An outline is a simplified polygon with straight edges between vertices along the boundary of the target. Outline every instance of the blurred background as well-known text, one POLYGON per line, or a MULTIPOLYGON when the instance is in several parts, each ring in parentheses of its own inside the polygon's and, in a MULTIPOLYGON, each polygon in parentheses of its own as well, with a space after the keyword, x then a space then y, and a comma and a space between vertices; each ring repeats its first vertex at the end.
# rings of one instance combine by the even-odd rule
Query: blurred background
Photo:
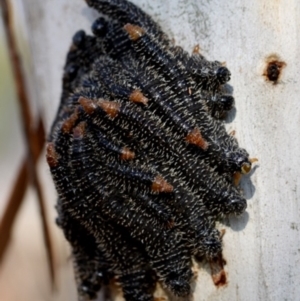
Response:
MULTIPOLYGON (((61 232, 54 223, 55 215, 54 205, 56 197, 48 168, 45 163, 43 150, 37 165, 38 174, 43 190, 48 222, 50 229, 52 242, 55 247, 54 265, 57 277, 55 287, 52 287, 42 229, 41 216, 36 193, 29 184, 25 191, 25 195, 15 218, 8 245, 1 257, 0 270, 0 300, 5 301, 26 300, 76 300, 75 288, 73 279, 69 248, 65 241, 61 232)), ((13 76, 7 41, 4 28, 4 21, 1 16, 0 23, 0 220, 2 220, 19 173, 26 156, 26 139, 24 135, 21 112, 13 76)), ((30 50, 23 25, 25 21, 22 1, 8 1, 13 4, 9 9, 14 11, 14 30, 21 53, 26 81, 26 77, 31 74, 31 63, 30 50)), ((30 107, 33 117, 33 124, 37 123, 37 116, 40 108, 30 99, 30 107)), ((4 237, 0 237, 1 245, 4 237)), ((1 5, 5 2, 1 0, 1 5)), ((21 182, 25 181, 24 177, 21 182)))

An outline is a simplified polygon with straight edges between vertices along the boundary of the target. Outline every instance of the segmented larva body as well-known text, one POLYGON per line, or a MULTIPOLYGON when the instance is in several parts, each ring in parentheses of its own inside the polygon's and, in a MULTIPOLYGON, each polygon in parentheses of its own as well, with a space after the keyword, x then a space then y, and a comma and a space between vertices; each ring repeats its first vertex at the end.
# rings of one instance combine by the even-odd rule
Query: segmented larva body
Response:
POLYGON ((119 283, 126 301, 152 301, 156 281, 179 297, 191 294, 190 284, 192 277, 192 257, 212 259, 219 256, 222 251, 221 235, 215 227, 216 219, 232 214, 243 214, 247 202, 233 183, 233 176, 250 171, 252 161, 245 150, 240 148, 235 138, 227 133, 220 117, 233 107, 233 97, 226 93, 224 86, 230 78, 230 71, 219 62, 210 62, 200 55, 196 46, 191 55, 172 43, 158 25, 146 14, 130 2, 123 0, 87 0, 87 4, 107 16, 96 20, 92 26, 93 36, 88 36, 81 30, 74 35, 64 70, 61 104, 51 130, 47 147, 47 159, 59 197, 57 206, 58 222, 72 248, 79 299, 94 298, 102 286, 113 279, 119 283))

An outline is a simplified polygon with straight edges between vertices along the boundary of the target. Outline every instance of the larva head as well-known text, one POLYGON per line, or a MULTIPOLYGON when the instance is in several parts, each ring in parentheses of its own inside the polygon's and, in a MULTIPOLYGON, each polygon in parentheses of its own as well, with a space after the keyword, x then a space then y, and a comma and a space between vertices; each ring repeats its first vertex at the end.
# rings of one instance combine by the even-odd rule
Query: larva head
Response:
POLYGON ((211 99, 213 100, 209 102, 208 103, 208 107, 210 108, 212 116, 219 119, 224 117, 226 113, 232 109, 234 104, 234 98, 232 95, 224 94, 220 94, 222 95, 217 95, 211 99))
POLYGON ((98 37, 104 37, 107 32, 107 22, 104 18, 100 17, 101 18, 96 19, 92 25, 91 29, 94 35, 98 37))
POLYGON ((198 243, 195 249, 195 254, 197 258, 201 258, 204 257, 209 258, 213 258, 219 255, 222 251, 222 246, 221 237, 219 231, 209 224, 210 225, 203 225, 202 224, 200 232, 199 229, 195 239, 198 243))
MULTIPOLYGON (((167 287, 176 295, 180 297, 184 297, 189 295, 191 292, 190 282, 182 278, 174 275, 174 279, 172 276, 173 279, 167 279, 165 282, 167 287)), ((190 276, 192 276, 191 274, 190 276)))
POLYGON ((195 80, 201 82, 201 80, 206 79, 210 81, 214 80, 213 81, 220 85, 222 85, 229 81, 230 79, 231 74, 227 67, 223 66, 220 62, 217 61, 213 62, 209 62, 202 56, 196 53, 194 53, 189 60, 187 66, 188 70, 193 76, 195 80))
POLYGON ((214 73, 220 85, 224 84, 230 80, 231 73, 230 72, 225 66, 220 66, 214 70, 214 73))
POLYGON ((245 199, 241 196, 238 194, 233 195, 229 194, 227 191, 223 193, 222 200, 222 212, 224 215, 228 215, 232 214, 236 215, 240 215, 245 212, 245 211, 247 207, 247 203, 245 199))
POLYGON ((80 30, 76 32, 73 36, 72 41, 74 46, 79 47, 82 45, 85 39, 86 35, 84 30, 80 30))
POLYGON ((224 94, 226 95, 221 95, 217 100, 220 104, 222 106, 223 110, 228 111, 232 109, 234 102, 234 97, 230 95, 228 95, 224 94))
POLYGON ((204 238, 202 242, 204 249, 204 253, 206 258, 213 258, 218 256, 222 251, 222 244, 220 234, 218 230, 216 229, 212 229, 211 233, 209 233, 205 239, 204 238))
POLYGON ((217 216, 221 213, 222 216, 235 215, 239 216, 240 215, 244 213, 247 207, 247 203, 245 199, 240 194, 237 190, 231 189, 231 191, 229 191, 226 187, 224 190, 220 192, 220 193, 214 201, 206 203, 206 207, 212 212, 212 215, 216 214, 217 216), (213 205, 210 204, 213 203, 213 205))
POLYGON ((70 82, 74 80, 77 74, 79 68, 78 65, 72 63, 68 65, 67 65, 64 70, 63 80, 65 81, 69 81, 70 82))
POLYGON ((226 159, 223 161, 227 161, 226 162, 223 167, 223 170, 227 172, 240 172, 243 174, 248 174, 251 170, 252 164, 250 158, 249 160, 249 155, 245 149, 239 148, 238 150, 232 151, 228 151, 225 155, 226 159))
POLYGON ((225 209, 225 213, 226 215, 233 214, 238 216, 244 213, 247 207, 247 203, 245 199, 241 197, 236 197, 231 199, 230 199, 227 204, 227 213, 225 209))

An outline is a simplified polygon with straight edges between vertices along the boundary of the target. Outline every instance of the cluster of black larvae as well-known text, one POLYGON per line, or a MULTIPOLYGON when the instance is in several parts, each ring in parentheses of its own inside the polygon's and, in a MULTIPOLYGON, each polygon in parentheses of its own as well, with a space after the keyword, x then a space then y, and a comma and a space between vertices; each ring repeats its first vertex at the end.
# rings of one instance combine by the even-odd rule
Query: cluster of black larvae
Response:
POLYGON ((148 15, 131 3, 124 0, 86 0, 87 4, 105 15, 94 22, 91 36, 80 30, 74 36, 64 70, 61 104, 50 135, 47 147, 47 160, 59 195, 57 221, 71 245, 80 300, 95 298, 102 285, 114 280, 119 284, 127 301, 153 301, 153 291, 157 280, 165 288, 178 296, 187 296, 191 293, 192 257, 212 259, 220 255, 222 250, 221 235, 215 227, 216 220, 230 214, 242 215, 246 207, 246 201, 233 183, 233 178, 250 171, 251 163, 247 152, 239 147, 235 138, 227 133, 220 118, 233 107, 233 97, 226 92, 226 83, 230 78, 230 71, 218 61, 210 62, 201 55, 196 47, 191 55, 175 45, 148 15))

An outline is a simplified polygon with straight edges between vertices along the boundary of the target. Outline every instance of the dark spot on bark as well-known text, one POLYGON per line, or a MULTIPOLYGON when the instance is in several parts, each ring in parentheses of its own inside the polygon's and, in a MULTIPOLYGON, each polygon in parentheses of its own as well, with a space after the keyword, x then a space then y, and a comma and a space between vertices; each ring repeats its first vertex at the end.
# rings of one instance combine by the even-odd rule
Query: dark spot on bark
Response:
POLYGON ((266 79, 274 84, 277 84, 280 78, 282 73, 282 69, 286 66, 286 63, 285 62, 280 60, 278 56, 273 54, 274 55, 270 55, 266 60, 266 66, 263 74, 266 78, 266 79))

